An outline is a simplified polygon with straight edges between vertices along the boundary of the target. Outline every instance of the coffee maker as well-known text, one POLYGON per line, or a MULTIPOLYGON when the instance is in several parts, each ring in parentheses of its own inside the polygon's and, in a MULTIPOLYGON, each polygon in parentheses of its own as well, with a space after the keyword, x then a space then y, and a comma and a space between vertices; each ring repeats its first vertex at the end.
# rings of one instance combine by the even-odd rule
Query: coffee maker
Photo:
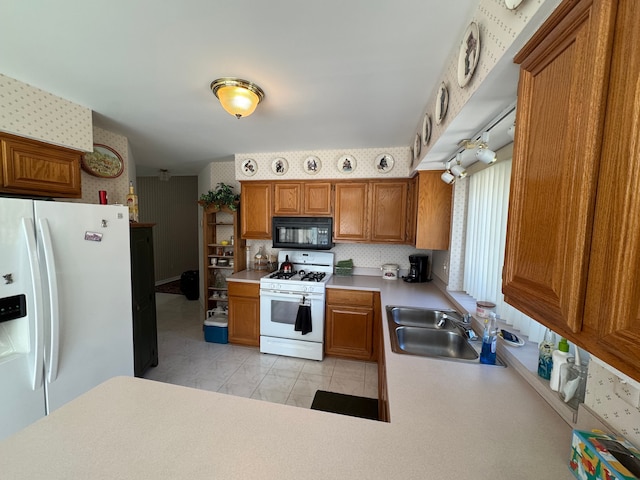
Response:
POLYGON ((402 278, 405 282, 414 283, 421 283, 431 281, 431 263, 428 255, 416 254, 409 256, 410 268, 407 276, 402 278))

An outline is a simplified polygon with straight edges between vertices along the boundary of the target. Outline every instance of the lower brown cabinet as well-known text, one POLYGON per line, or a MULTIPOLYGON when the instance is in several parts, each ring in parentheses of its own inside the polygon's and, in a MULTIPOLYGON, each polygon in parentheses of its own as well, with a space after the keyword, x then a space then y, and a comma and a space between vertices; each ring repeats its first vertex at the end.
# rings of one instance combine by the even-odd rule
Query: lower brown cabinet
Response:
POLYGON ((375 361, 377 357, 376 339, 377 339, 375 324, 378 317, 376 313, 376 304, 379 304, 379 293, 368 291, 336 289, 328 288, 326 295, 325 349, 327 355, 370 361, 375 361))
POLYGON ((260 308, 259 283, 234 282, 232 281, 228 283, 229 306, 228 317, 228 338, 230 343, 251 346, 259 346, 260 336, 260 308))

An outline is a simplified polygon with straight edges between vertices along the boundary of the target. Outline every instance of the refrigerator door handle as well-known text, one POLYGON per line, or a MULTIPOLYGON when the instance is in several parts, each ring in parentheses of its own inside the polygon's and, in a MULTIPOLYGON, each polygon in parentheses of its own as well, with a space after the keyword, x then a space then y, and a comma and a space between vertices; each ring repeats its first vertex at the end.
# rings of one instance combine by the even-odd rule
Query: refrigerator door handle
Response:
POLYGON ((39 232, 41 236, 44 257, 45 269, 48 283, 50 314, 50 334, 49 357, 46 362, 47 366, 47 375, 48 383, 52 383, 57 377, 59 354, 59 301, 55 259, 49 226, 46 218, 41 218, 38 220, 39 232))
POLYGON ((43 300, 41 290, 41 278, 37 250, 35 231, 32 219, 28 218, 22 218, 22 228, 27 249, 30 273, 31 273, 33 302, 35 309, 33 313, 34 341, 33 357, 32 362, 31 383, 31 387, 34 391, 41 387, 43 379, 43 345, 44 341, 43 334, 43 300))

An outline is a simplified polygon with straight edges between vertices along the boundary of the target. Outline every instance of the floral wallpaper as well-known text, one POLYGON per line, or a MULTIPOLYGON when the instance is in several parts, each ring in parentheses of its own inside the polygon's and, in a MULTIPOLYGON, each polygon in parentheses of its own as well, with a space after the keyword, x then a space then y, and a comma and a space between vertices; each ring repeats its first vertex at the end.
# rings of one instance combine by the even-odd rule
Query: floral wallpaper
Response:
POLYGON ((129 164, 132 160, 129 154, 129 149, 127 137, 93 126, 93 143, 106 145, 112 148, 119 153, 125 164, 125 168, 122 174, 116 178, 102 178, 91 175, 83 170, 81 179, 82 185, 82 198, 76 201, 84 203, 99 204, 99 190, 107 190, 108 204, 125 204, 130 180, 135 182, 135 178, 129 178, 129 164))
POLYGON ((585 399, 584 403, 610 425, 617 430, 629 441, 636 446, 640 446, 640 384, 631 380, 618 375, 598 362, 591 359, 589 366, 585 399))
POLYGON ((83 151, 92 151, 92 113, 90 109, 79 105, 4 75, 0 73, 0 130, 14 134, 83 151))

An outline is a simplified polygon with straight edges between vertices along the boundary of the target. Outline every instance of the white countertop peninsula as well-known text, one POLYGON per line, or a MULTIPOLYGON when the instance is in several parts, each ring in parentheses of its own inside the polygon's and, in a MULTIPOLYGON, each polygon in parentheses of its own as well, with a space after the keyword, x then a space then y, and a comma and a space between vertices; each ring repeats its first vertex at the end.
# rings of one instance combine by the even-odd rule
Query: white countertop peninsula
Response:
MULTIPOLYGON (((115 378, 103 384, 0 444, 0 462, 3 478, 20 479, 116 478, 121 479, 266 479, 391 478, 424 479, 572 479, 567 466, 572 428, 512 369, 395 354, 389 348, 388 328, 383 320, 391 424, 282 405, 133 378, 115 378)), ((374 277, 333 277, 328 288, 372 289, 381 292, 382 305, 393 304, 438 307, 451 306, 444 296, 432 284, 411 284, 374 277)), ((235 281, 258 281, 254 272, 238 273, 235 281)))

